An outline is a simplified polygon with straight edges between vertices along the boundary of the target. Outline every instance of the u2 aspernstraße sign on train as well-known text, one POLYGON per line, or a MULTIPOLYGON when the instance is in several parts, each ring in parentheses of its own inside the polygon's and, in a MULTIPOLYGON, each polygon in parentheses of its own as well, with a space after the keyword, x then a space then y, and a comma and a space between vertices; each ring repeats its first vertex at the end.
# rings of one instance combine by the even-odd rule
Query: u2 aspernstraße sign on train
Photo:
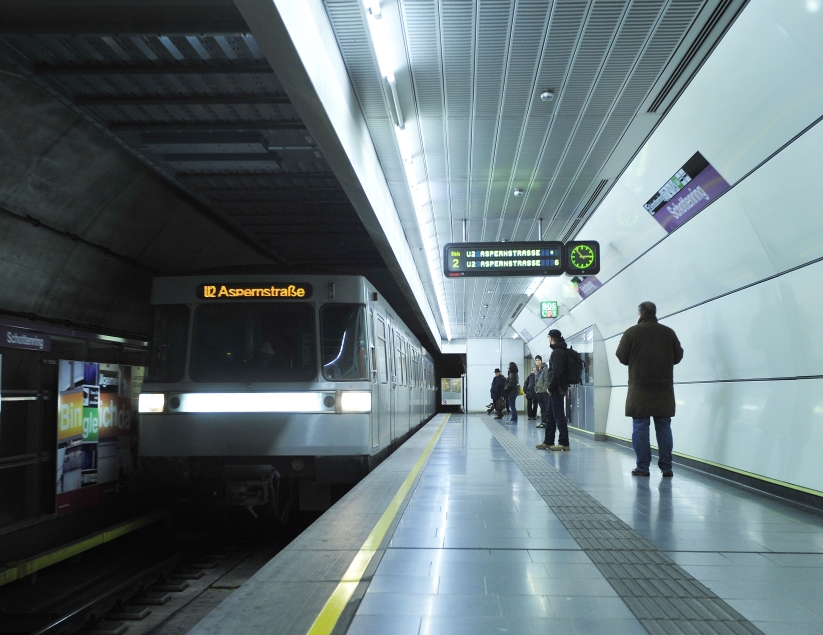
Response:
POLYGON ((312 286, 307 283, 280 283, 239 283, 201 284, 197 285, 196 294, 199 299, 210 300, 217 300, 262 299, 307 299, 311 297, 313 292, 312 286))
POLYGON ((575 241, 564 243, 557 241, 522 241, 511 242, 450 243, 444 247, 444 275, 449 278, 464 277, 511 277, 515 276, 528 277, 541 277, 558 276, 562 274, 587 276, 597 274, 600 269, 600 256, 598 241, 575 241))
POLYGON ((0 330, 0 347, 33 350, 45 352, 50 351, 50 336, 46 334, 17 329, 10 329, 4 328, 0 330))

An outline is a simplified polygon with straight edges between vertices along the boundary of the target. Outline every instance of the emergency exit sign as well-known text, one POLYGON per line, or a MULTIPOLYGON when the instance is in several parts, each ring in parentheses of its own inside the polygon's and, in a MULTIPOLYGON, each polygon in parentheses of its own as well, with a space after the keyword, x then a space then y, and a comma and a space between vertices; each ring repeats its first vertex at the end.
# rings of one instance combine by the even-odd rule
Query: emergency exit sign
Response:
POLYGON ((558 301, 544 301, 540 303, 541 317, 544 318, 559 318, 558 301))

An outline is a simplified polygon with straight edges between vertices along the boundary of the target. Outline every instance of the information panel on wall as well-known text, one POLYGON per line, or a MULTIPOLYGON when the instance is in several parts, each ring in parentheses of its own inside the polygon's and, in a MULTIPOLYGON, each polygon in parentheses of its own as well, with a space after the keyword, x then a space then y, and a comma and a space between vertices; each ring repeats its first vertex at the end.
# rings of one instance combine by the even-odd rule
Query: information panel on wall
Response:
POLYGON ((563 274, 563 246, 561 242, 524 241, 518 242, 452 243, 446 245, 444 252, 444 275, 448 277, 555 276, 563 274))
POLYGON ((505 276, 538 277, 558 276, 564 273, 571 275, 594 275, 600 271, 600 260, 599 243, 595 241, 575 241, 564 244, 556 241, 548 242, 521 242, 449 243, 444 248, 444 275, 449 278, 462 277, 501 277, 505 276))
POLYGON ((559 312, 558 301, 541 301, 540 304, 541 318, 546 319, 559 318, 559 312))

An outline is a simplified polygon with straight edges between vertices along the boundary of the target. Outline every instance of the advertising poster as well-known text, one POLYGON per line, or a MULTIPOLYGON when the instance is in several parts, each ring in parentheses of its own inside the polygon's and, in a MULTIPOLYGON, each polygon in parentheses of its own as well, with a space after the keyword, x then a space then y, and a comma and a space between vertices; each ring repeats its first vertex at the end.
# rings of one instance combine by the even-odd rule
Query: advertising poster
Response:
POLYGON ((144 367, 61 360, 59 369, 58 388, 56 499, 56 514, 61 515, 104 502, 126 490, 129 478, 137 469, 137 398, 142 386, 144 367))

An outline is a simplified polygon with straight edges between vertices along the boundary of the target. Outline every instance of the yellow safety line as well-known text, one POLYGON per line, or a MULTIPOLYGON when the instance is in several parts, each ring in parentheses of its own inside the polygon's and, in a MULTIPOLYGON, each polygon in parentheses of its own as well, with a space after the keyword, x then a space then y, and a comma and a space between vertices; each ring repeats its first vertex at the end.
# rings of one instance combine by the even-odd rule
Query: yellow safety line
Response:
POLYGON ((7 584, 79 554, 160 520, 168 514, 168 509, 157 512, 151 513, 135 520, 121 523, 95 534, 40 554, 28 560, 8 563, 5 569, 0 569, 0 586, 7 584))
POLYGON ((306 635, 330 635, 335 627, 341 615, 388 530, 416 478, 432 451, 449 417, 447 413, 444 419, 421 454, 419 458, 383 514, 365 541, 339 583, 308 631, 306 635))

